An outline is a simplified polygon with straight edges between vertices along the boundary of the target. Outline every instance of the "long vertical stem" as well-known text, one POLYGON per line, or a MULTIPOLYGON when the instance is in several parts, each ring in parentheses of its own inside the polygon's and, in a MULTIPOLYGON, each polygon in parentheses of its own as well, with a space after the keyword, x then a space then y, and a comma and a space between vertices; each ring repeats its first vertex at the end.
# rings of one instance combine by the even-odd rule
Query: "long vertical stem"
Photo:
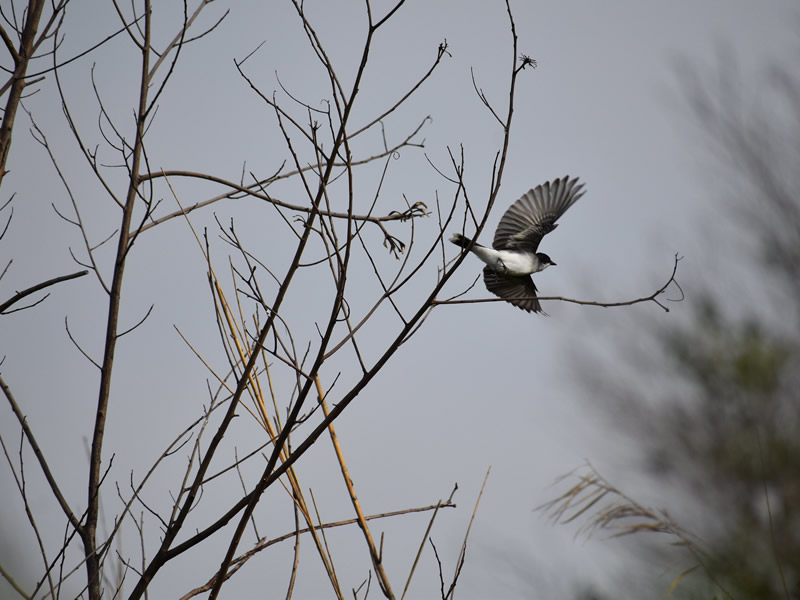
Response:
POLYGON ((95 600, 101 598, 101 561, 97 551, 96 531, 99 509, 103 441, 110 394, 112 373, 117 339, 122 284, 127 255, 130 245, 130 234, 131 222, 136 200, 147 110, 147 96, 150 79, 149 75, 151 10, 150 1, 145 0, 144 39, 142 50, 142 66, 135 141, 131 159, 130 178, 120 227, 111 288, 103 358, 95 423, 91 446, 86 525, 82 533, 87 570, 89 599, 95 600))

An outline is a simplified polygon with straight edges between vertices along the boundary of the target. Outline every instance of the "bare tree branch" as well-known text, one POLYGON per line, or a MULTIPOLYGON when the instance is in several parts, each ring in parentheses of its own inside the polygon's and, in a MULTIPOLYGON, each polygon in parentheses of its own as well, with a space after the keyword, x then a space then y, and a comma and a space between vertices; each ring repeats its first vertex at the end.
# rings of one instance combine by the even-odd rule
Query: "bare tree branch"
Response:
POLYGON ((81 277, 89 273, 87 270, 77 272, 66 275, 53 278, 30 287, 17 293, 6 301, 0 304, 0 314, 4 314, 6 310, 20 300, 36 292, 61 282, 81 277))
MULTIPOLYGON (((286 533, 268 540, 261 540, 250 550, 236 558, 232 563, 235 567, 239 567, 261 551, 272 546, 294 538, 298 535, 309 533, 312 529, 321 530, 357 524, 357 518, 320 524, 312 528, 308 527, 286 533)), ((363 517, 368 521, 406 515, 415 513, 435 511, 441 508, 456 508, 456 504, 451 502, 452 494, 448 502, 442 502, 432 505, 370 515, 363 517)), ((211 578, 205 585, 194 589, 182 596, 180 600, 187 600, 202 593, 209 591, 213 586, 215 578, 211 578)))
MULTIPOLYGON (((674 263, 672 272, 666 283, 651 294, 643 297, 630 300, 613 302, 605 302, 582 300, 559 296, 536 296, 535 299, 541 300, 555 300, 582 305, 602 307, 614 307, 629 306, 640 303, 649 302, 653 302, 663 309, 665 312, 669 312, 669 308, 660 302, 658 298, 663 294, 670 285, 674 284, 678 289, 680 293, 680 297, 675 299, 668 299, 668 301, 675 302, 681 302, 684 298, 683 291, 676 279, 676 274, 679 261, 683 258, 676 254, 674 258, 674 263)), ((438 305, 469 304, 491 302, 504 302, 503 298, 482 298, 478 299, 459 299, 437 300, 432 303, 438 305)))

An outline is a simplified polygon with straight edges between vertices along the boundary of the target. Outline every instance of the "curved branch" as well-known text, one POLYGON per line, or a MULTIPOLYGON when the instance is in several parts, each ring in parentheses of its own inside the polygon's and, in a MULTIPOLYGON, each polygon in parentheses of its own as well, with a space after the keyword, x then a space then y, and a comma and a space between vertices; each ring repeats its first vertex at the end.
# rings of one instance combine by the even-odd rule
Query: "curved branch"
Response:
MULTIPOLYGON (((255 188, 262 188, 268 184, 316 169, 324 167, 325 163, 316 165, 311 165, 282 174, 276 174, 265 180, 259 181, 249 186, 244 186, 210 174, 182 170, 160 171, 142 175, 141 181, 151 180, 162 177, 185 177, 203 179, 229 187, 234 190, 196 203, 152 221, 141 228, 142 232, 171 219, 181 216, 224 199, 233 198, 238 194, 245 194, 291 210, 308 213, 312 211, 312 207, 295 205, 279 201, 265 194, 256 192, 255 188)), ((360 166, 390 156, 405 147, 424 147, 422 143, 411 142, 412 137, 416 136, 430 117, 428 116, 421 122, 419 126, 402 141, 393 147, 380 153, 358 161, 352 161, 349 166, 360 166)), ((354 215, 350 216, 346 213, 327 212, 320 208, 320 215, 344 219, 351 218, 358 220, 377 222, 382 221, 402 220, 402 215, 390 215, 383 217, 371 217, 354 215)), ((346 167, 344 163, 335 163, 334 167, 346 167)))
MULTIPOLYGON (((539 296, 531 297, 531 299, 546 300, 555 300, 582 305, 602 307, 606 308, 613 307, 628 306, 640 303, 649 302, 653 302, 663 309, 665 312, 669 312, 669 308, 662 304, 657 298, 664 293, 667 287, 674 283, 678 288, 681 293, 681 297, 677 299, 672 299, 668 301, 680 302, 684 299, 685 295, 681 287, 676 280, 676 275, 678 263, 683 257, 679 257, 676 252, 672 273, 670 277, 665 284, 650 295, 630 300, 614 302, 603 302, 582 300, 560 296, 539 296)), ((432 302, 434 305, 457 304, 467 304, 491 302, 505 302, 504 298, 481 298, 477 299, 453 299, 437 301, 432 302)))
POLYGON ((30 287, 22 291, 18 292, 8 300, 0 305, 0 314, 2 314, 11 306, 20 300, 29 295, 36 292, 61 282, 81 277, 88 274, 88 270, 81 271, 66 275, 53 278, 30 287))
POLYGON ((144 316, 134 325, 128 329, 118 334, 118 339, 125 335, 131 332, 137 328, 144 323, 144 321, 149 317, 154 307, 152 303, 150 307, 144 316))
POLYGON ((505 127, 505 124, 500 118, 488 100, 482 88, 479 87, 475 79, 474 69, 471 66, 470 70, 473 87, 477 95, 486 108, 491 112, 495 119, 501 126, 501 127, 505 127))
MULTIPOLYGON (((28 79, 46 74, 52 72, 78 60, 99 48, 123 32, 126 31, 127 27, 123 27, 87 49, 61 62, 40 71, 26 75, 25 78, 28 79)), ((0 88, 0 96, 6 90, 6 85, 2 88, 0 88)))
MULTIPOLYGON (((232 569, 226 575, 227 580, 251 558, 261 551, 276 544, 292 539, 300 535, 316 530, 322 530, 350 525, 358 523, 358 519, 354 518, 335 522, 322 523, 313 527, 300 528, 271 539, 259 541, 254 547, 232 560, 232 569)), ((365 521, 381 519, 415 513, 434 511, 444 508, 456 508, 456 504, 452 502, 452 495, 448 500, 424 507, 418 507, 364 516, 365 521)), ((207 583, 188 592, 179 600, 187 600, 212 589, 217 577, 216 573, 207 583)))

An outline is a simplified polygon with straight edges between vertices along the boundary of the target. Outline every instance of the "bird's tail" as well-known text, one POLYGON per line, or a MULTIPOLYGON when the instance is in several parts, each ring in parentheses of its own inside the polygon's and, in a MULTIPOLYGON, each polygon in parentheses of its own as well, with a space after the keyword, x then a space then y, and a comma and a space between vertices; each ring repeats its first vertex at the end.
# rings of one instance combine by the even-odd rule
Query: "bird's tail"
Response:
POLYGON ((459 233, 454 233, 449 240, 450 242, 463 248, 467 247, 472 243, 471 239, 459 233))

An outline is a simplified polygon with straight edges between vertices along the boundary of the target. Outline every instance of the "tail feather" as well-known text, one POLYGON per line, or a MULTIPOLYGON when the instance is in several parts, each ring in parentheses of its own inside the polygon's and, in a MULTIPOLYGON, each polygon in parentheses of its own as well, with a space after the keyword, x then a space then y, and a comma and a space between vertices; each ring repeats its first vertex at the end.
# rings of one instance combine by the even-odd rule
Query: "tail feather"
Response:
POLYGON ((466 248, 472 243, 471 239, 459 233, 454 233, 449 240, 452 243, 462 248, 466 248))

